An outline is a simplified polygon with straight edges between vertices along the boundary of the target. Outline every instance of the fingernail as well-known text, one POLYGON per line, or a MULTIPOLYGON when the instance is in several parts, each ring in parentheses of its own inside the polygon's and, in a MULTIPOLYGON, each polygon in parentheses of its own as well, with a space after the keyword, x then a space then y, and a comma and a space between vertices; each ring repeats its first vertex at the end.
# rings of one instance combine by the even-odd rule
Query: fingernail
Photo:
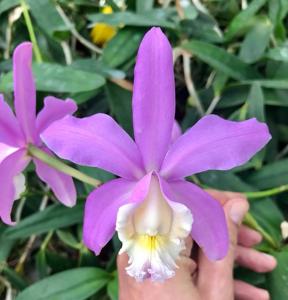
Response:
POLYGON ((272 267, 273 265, 273 269, 276 267, 277 263, 277 261, 274 256, 264 253, 263 252, 263 257, 265 257, 265 259, 272 267))
POLYGON ((242 221, 248 209, 247 203, 242 199, 233 200, 233 203, 231 203, 230 212, 229 210, 229 215, 232 221, 237 225, 239 225, 242 221))
POLYGON ((259 288, 259 297, 261 297, 261 299, 269 300, 270 299, 270 295, 269 295, 268 291, 262 289, 260 290, 259 288))

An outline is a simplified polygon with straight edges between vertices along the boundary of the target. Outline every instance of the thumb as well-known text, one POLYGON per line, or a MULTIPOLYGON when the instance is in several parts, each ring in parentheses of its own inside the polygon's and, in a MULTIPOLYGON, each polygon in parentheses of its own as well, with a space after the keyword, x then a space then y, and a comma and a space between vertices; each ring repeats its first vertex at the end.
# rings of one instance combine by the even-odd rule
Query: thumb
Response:
POLYGON ((241 194, 217 192, 211 191, 212 196, 222 203, 224 203, 223 208, 224 210, 229 233, 229 240, 230 240, 228 253, 226 257, 219 261, 210 261, 201 250, 199 256, 199 270, 197 284, 203 298, 209 300, 211 299, 216 300, 220 299, 222 300, 226 300, 234 299, 233 282, 233 269, 235 257, 235 253, 237 242, 238 229, 243 220, 243 219, 249 208, 248 201, 241 194))

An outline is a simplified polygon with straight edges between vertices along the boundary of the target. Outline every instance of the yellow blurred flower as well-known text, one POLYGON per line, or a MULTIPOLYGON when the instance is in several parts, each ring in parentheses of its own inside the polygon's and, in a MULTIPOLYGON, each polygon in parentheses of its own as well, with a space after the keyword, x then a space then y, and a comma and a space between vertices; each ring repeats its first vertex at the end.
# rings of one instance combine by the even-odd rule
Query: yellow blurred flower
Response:
MULTIPOLYGON (((92 28, 91 33, 91 38, 93 42, 94 43, 99 46, 102 46, 110 40, 111 40, 116 33, 116 28, 113 26, 109 25, 105 23, 98 23, 92 28)), ((103 6, 102 13, 105 14, 109 14, 113 13, 112 7, 110 6, 105 6, 104 8, 103 6)))

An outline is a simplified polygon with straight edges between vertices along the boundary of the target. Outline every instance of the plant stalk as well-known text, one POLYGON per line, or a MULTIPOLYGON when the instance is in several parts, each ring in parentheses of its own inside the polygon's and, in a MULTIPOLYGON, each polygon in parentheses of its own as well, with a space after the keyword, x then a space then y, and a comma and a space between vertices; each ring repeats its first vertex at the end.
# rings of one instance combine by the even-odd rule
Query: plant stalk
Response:
POLYGON ((24 17, 27 28, 29 33, 30 39, 33 45, 33 49, 37 63, 42 63, 43 61, 41 53, 39 48, 32 23, 25 0, 20 0, 21 5, 23 12, 24 17))
POLYGON ((78 170, 77 170, 72 167, 67 165, 57 158, 49 155, 45 152, 38 148, 33 145, 29 145, 28 150, 28 154, 38 159, 57 170, 81 181, 96 187, 100 185, 101 183, 100 181, 83 173, 78 170))

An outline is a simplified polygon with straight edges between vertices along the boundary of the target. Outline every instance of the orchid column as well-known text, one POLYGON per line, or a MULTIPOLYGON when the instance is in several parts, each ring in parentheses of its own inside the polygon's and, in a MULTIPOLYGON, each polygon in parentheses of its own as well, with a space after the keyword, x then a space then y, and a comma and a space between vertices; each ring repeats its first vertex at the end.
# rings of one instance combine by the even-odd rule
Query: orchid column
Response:
POLYGON ((215 115, 210 115, 203 118, 194 126, 181 136, 174 123, 175 113, 175 91, 173 69, 172 49, 166 37, 159 28, 152 28, 144 37, 139 49, 135 70, 133 98, 133 119, 135 142, 109 115, 99 114, 81 119, 68 116, 50 126, 42 135, 47 145, 61 157, 79 164, 101 168, 120 177, 105 184, 91 193, 86 202, 84 222, 84 243, 97 254, 112 237, 116 229, 123 245, 121 252, 126 251, 130 258, 127 273, 140 281, 150 276, 154 280, 164 280, 174 275, 180 251, 184 248, 184 239, 190 234, 211 260, 221 259, 226 255, 229 243, 224 213, 219 203, 195 184, 185 181, 186 176, 209 170, 227 170, 245 163, 270 140, 270 135, 267 126, 254 119, 241 122, 227 121, 215 115))

